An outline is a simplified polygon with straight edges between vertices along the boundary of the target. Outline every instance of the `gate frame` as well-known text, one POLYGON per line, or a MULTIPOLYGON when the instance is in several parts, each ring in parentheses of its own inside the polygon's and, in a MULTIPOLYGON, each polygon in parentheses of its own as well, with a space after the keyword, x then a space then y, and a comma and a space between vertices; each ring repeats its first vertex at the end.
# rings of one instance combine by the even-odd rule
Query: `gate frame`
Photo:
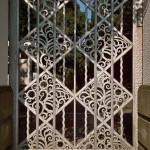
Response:
MULTIPOLYGON (((18 107, 18 92, 19 90, 17 84, 18 86, 19 80, 19 72, 18 68, 19 62, 19 50, 18 52, 19 46, 19 28, 18 30, 19 24, 19 0, 9 0, 9 38, 10 44, 9 57, 10 55, 9 64, 10 79, 9 83, 13 90, 14 95, 13 110, 13 149, 16 150, 18 145, 18 127, 19 129, 18 122, 18 118, 19 114, 18 107)), ((134 150, 138 150, 138 114, 137 105, 138 107, 137 92, 139 87, 142 83, 142 34, 142 25, 138 26, 139 17, 138 10, 143 8, 142 7, 142 0, 133 0, 133 50, 133 98, 134 96, 133 103, 133 130, 133 148, 134 150)))

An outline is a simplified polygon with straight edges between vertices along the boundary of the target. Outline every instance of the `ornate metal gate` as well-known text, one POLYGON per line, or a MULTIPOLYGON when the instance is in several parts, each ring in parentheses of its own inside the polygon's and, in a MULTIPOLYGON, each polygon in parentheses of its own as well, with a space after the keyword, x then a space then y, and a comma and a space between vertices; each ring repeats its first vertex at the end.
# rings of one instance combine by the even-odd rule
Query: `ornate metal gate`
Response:
POLYGON ((99 150, 110 149, 133 149, 132 130, 133 99, 132 88, 133 84, 132 75, 132 10, 133 3, 132 0, 20 0, 19 52, 19 57, 20 66, 18 103, 19 109, 19 125, 18 129, 19 134, 18 149, 43 149, 47 150, 54 149, 95 149, 99 150))

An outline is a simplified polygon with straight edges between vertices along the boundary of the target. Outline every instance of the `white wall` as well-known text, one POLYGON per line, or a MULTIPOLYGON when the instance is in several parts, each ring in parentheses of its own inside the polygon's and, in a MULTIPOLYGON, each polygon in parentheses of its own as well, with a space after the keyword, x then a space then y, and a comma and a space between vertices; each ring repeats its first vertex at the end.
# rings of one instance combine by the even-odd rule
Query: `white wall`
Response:
POLYGON ((0 86, 5 85, 7 85, 7 81, 8 65, 8 0, 0 0, 0 86))

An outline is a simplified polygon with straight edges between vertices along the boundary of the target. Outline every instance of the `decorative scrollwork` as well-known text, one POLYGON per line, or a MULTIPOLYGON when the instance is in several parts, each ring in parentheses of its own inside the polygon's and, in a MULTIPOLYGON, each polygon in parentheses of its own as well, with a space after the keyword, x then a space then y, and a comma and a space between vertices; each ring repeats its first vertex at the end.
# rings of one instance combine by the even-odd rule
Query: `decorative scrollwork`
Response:
POLYGON ((103 126, 98 130, 97 134, 98 140, 98 145, 97 143, 98 148, 103 149, 110 149, 111 147, 111 133, 109 129, 108 129, 104 126, 103 126))
MULTIPOLYGON (((43 149, 47 147, 51 149, 53 148, 52 142, 53 138, 53 132, 51 128, 49 126, 45 125, 40 128, 42 129, 39 129, 38 139, 39 137, 38 149, 43 149)), ((35 131, 34 134, 31 138, 27 139, 27 141, 23 143, 19 146, 19 149, 26 149, 24 148, 31 149, 36 149, 36 139, 37 137, 35 131)))
MULTIPOLYGON (((52 128, 46 125, 42 125, 39 130, 38 139, 39 137, 38 149, 43 149, 47 148, 49 149, 53 149, 53 130, 51 129, 52 128)), ((19 149, 36 149, 36 141, 37 135, 36 137, 36 133, 34 130, 34 135, 25 141, 21 144, 20 143, 19 149)), ((62 149, 71 149, 69 150, 73 149, 65 142, 64 141, 60 136, 56 134, 55 136, 55 140, 56 146, 55 148, 62 149)))
MULTIPOLYGON (((97 131, 97 149, 111 149, 111 133, 110 129, 109 129, 105 126, 100 127, 97 131)), ((130 147, 121 139, 115 134, 114 133, 113 141, 114 149, 119 149, 117 150, 124 149, 128 149, 132 148, 130 147)), ((79 148, 82 149, 94 149, 94 143, 95 139, 94 138, 94 134, 91 134, 89 138, 87 139, 89 140, 87 140, 81 144, 79 148)))
MULTIPOLYGON (((111 64, 111 31, 111 27, 105 23, 103 23, 99 25, 97 29, 98 33, 98 43, 97 47, 98 51, 97 55, 98 57, 97 62, 102 68, 106 68, 107 66, 111 64)), ((114 29, 114 49, 113 53, 114 59, 115 60, 124 52, 129 50, 131 46, 131 42, 126 38, 123 36, 119 34, 119 32, 114 29)), ((88 54, 90 58, 94 60, 95 47, 94 46, 94 31, 91 32, 91 33, 87 35, 85 39, 83 40, 78 44, 79 48, 87 54, 88 54)))
POLYGON ((143 0, 135 0, 135 6, 136 10, 141 9, 143 8, 142 4, 143 6, 143 0))
MULTIPOLYGON (((98 141, 97 146, 97 148, 102 149, 110 149, 111 147, 111 133, 110 129, 106 128, 108 127, 103 126, 99 128, 97 132, 98 141)), ((130 147, 126 144, 115 134, 114 133, 113 142, 114 149, 119 149, 117 150, 124 149, 130 149, 130 147)))
MULTIPOLYGON (((67 12, 65 7, 69 0, 39 0, 39 9, 40 21, 37 27, 28 31, 29 33, 19 43, 20 49, 35 63, 39 63, 38 79, 36 78, 19 93, 19 99, 27 108, 31 113, 36 114, 37 104, 37 99, 39 104, 39 116, 40 122, 38 139, 39 137, 38 149, 53 149, 54 143, 56 149, 95 149, 95 140, 97 140, 97 149, 110 149, 112 145, 111 140, 111 136, 112 136, 109 122, 111 118, 112 100, 113 102, 113 112, 118 113, 132 99, 132 95, 123 87, 123 83, 121 84, 114 79, 113 82, 113 100, 112 97, 111 80, 109 68, 112 65, 125 55, 132 47, 131 42, 115 28, 111 29, 110 21, 111 11, 111 0, 97 0, 97 11, 95 7, 95 0, 82 0, 76 3, 78 4, 82 3, 83 7, 85 7, 85 14, 91 11, 89 21, 85 26, 89 23, 91 28, 84 34, 80 35, 79 39, 74 40, 75 34, 71 35, 64 33, 66 28, 66 22, 65 21, 67 12), (68 89, 65 81, 64 82, 58 81, 57 71, 59 63, 64 72, 68 69, 67 66, 71 61, 73 69, 70 72, 72 71, 74 83, 74 88, 73 93, 68 89), (68 126, 66 126, 67 118, 67 113, 71 113, 72 118, 78 118, 77 114, 72 114, 79 111, 74 109, 79 106, 85 111, 85 113, 82 118, 84 119, 84 127, 75 129, 71 126, 71 133, 68 126), (87 57, 81 57, 81 59, 86 60, 84 64, 88 65, 83 70, 83 73, 85 69, 85 83, 81 89, 77 90, 77 85, 74 80, 78 80, 78 67, 77 67, 78 51, 87 57), (97 89, 95 89, 93 74, 89 80, 87 80, 90 71, 96 73, 92 64, 95 60, 95 49, 97 49, 97 75, 97 89), (57 117, 59 113, 61 117, 60 124, 63 124, 59 131, 56 125, 54 130, 50 125, 54 123, 51 119, 55 116, 57 124, 57 117), (53 17, 54 12, 58 16, 58 11, 62 8, 64 9, 59 12, 63 14, 62 28, 57 26, 57 18, 53 17), (97 139, 95 139, 94 130, 94 118, 97 118, 97 139), (97 95, 97 114, 94 114, 95 100, 95 92, 97 95), (50 74, 56 69, 55 87, 53 87, 54 76, 50 74), (73 60, 67 62, 67 58, 69 53, 74 56, 73 60), (97 25, 92 20, 95 13, 97 16, 97 25), (95 29, 96 27, 97 45, 95 45, 95 29), (73 105, 74 110, 70 111, 68 107, 73 105), (113 47, 113 58, 114 62, 111 62, 112 58, 112 45, 113 47), (111 35, 112 31, 114 36, 112 44, 111 35), (51 22, 55 18, 56 26, 51 22), (89 126, 88 119, 93 120, 89 126), (71 145, 74 141, 77 145, 71 145), (63 60, 63 68, 61 62, 62 58, 63 60), (53 137, 55 129, 55 140, 53 137), (38 60, 37 54, 39 54, 39 60, 38 60), (74 53, 75 49, 77 52, 74 53), (75 105, 74 101, 77 102, 75 105), (54 62, 56 66, 54 67, 54 62)), ((24 149, 36 149, 36 138, 37 140, 36 129, 27 138, 27 140, 21 144, 19 148, 24 149)), ((113 144, 115 149, 128 149, 128 143, 119 135, 114 130, 113 144)), ((123 9, 122 5, 126 2, 122 0, 114 0, 114 12, 120 9, 123 9)), ((37 10, 37 0, 25 0, 26 3, 36 12, 37 10)), ((70 78, 63 74, 65 80, 69 80, 70 78)), ((77 119, 74 119, 74 128, 77 123, 77 119)), ((27 124, 28 128, 32 124, 31 122, 27 124)), ((27 121, 30 121, 29 116, 27 121)))
POLYGON ((94 135, 92 133, 89 138, 79 146, 79 149, 85 150, 88 149, 94 149, 94 135))
MULTIPOLYGON (((45 21, 44 24, 40 25, 39 28, 39 39, 37 39, 37 30, 36 30, 33 32, 32 32, 27 36, 20 42, 20 47, 26 54, 30 55, 31 59, 37 59, 37 41, 39 40, 40 59, 40 66, 41 64, 42 68, 46 68, 53 65, 54 44, 53 37, 54 36, 53 25, 49 22, 45 21)), ((69 47, 70 49, 72 45, 70 41, 57 31, 56 34, 56 58, 60 57, 61 55, 67 51, 68 51, 69 47)))
MULTIPOLYGON (((52 0, 40 0, 39 4, 39 8, 41 15, 44 15, 42 16, 47 17, 53 14, 54 12, 54 1, 52 0)), ((37 8, 37 0, 25 0, 26 3, 31 6, 31 9, 32 7, 35 11, 37 8)), ((56 0, 56 4, 57 8, 57 10, 60 6, 61 5, 64 3, 64 0, 56 0)))
MULTIPOLYGON (((52 117, 53 113, 53 81, 51 76, 47 74, 44 74, 44 75, 40 77, 39 82, 39 108, 39 114, 42 118, 46 120, 51 117, 52 117)), ((24 100, 24 102, 28 104, 35 112, 36 110, 36 98, 37 100, 36 92, 37 84, 35 81, 27 90, 20 94, 20 98, 24 100)), ((56 82, 56 110, 59 110, 72 96, 60 85, 56 82)))
POLYGON ((55 148, 58 149, 56 148, 61 149, 67 149, 72 150, 72 148, 65 142, 64 141, 60 136, 56 134, 55 136, 56 146, 55 148))
MULTIPOLYGON (((108 118, 111 114, 111 83, 109 75, 103 74, 102 75, 98 77, 97 95, 97 102, 98 108, 97 106, 98 112, 98 116, 99 116, 103 119, 104 119, 108 118)), ((114 100, 113 98, 114 104, 114 111, 119 109, 121 105, 122 105, 131 97, 127 92, 123 90, 121 86, 119 85, 114 81, 113 85, 114 91, 114 100)), ((94 111, 94 82, 93 82, 83 90, 82 93, 79 94, 78 97, 82 102, 92 110, 94 111)))
MULTIPOLYGON (((102 16, 104 17, 108 15, 109 14, 111 14, 111 1, 109 0, 98 0, 98 13, 102 16)), ((122 0, 120 1, 118 0, 114 0, 114 5, 115 7, 119 6, 120 3, 122 3, 122 0)))
MULTIPOLYGON (((97 3, 97 15, 101 17, 99 18, 103 18, 107 17, 106 18, 110 16, 111 14, 111 1, 109 0, 98 0, 97 3)), ((95 7, 95 1, 93 0, 82 0, 84 4, 85 4, 91 7, 91 9, 93 9, 94 11, 95 7)), ((116 10, 117 9, 125 2, 122 0, 114 0, 113 4, 114 3, 115 12, 116 10)))

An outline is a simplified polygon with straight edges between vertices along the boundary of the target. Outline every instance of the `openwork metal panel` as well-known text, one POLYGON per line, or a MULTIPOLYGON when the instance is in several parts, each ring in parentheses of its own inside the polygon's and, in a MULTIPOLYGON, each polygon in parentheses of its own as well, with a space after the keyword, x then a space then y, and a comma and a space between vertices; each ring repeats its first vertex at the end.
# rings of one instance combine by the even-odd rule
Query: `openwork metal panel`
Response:
POLYGON ((39 0, 21 0, 20 3, 19 49, 20 77, 18 102, 19 108, 19 136, 18 149, 36 149, 40 150, 61 149, 84 149, 82 150, 91 149, 103 150, 106 149, 133 149, 132 118, 133 109, 132 78, 132 8, 133 4, 131 0, 39 0))

